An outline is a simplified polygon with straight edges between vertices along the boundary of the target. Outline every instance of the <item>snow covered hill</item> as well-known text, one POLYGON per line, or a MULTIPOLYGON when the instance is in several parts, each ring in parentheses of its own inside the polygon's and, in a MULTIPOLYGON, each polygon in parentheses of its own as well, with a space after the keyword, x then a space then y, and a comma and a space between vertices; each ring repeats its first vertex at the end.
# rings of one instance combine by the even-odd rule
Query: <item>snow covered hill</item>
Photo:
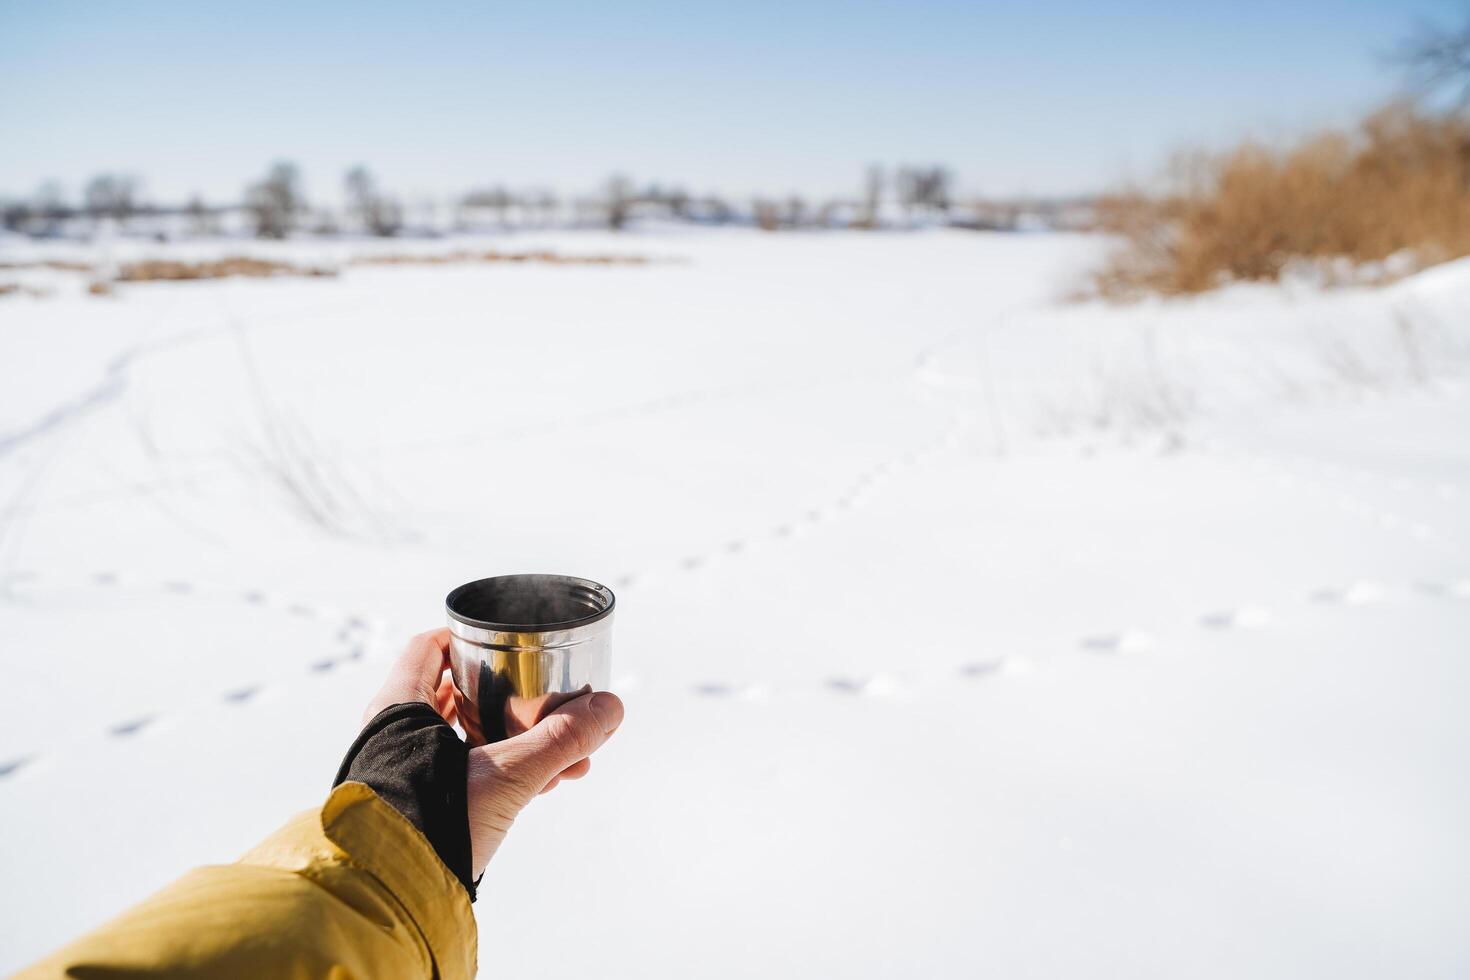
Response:
MULTIPOLYGON (((0 829, 0 969, 15 968, 198 863, 227 861, 326 790, 367 698, 406 635, 441 624, 443 594, 462 581, 509 571, 561 571, 603 580, 619 593, 614 667, 628 720, 588 777, 534 803, 492 865, 478 908, 485 976, 599 976, 1452 977, 1470 971, 1470 780, 1470 262, 1441 266, 1382 290, 1242 287, 1199 299, 1114 307, 1065 300, 1105 244, 1087 235, 771 234, 725 230, 550 234, 518 248, 652 257, 647 265, 516 264, 346 265, 374 243, 252 245, 256 255, 342 267, 338 277, 127 284, 93 297, 66 271, 27 272, 54 295, 0 297, 0 829)), ((132 246, 39 248, 7 241, 0 257, 117 263, 132 246)), ((231 246, 146 246, 151 255, 197 255, 231 246)))

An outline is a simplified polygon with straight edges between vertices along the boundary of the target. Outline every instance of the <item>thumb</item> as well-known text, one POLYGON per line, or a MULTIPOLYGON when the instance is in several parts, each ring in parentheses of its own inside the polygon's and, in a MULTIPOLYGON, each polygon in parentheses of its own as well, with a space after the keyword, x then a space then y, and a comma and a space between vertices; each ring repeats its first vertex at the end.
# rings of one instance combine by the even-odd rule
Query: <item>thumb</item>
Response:
POLYGON ((530 730, 513 738, 472 750, 489 756, 503 789, 511 793, 519 807, 525 805, 566 768, 585 759, 602 746, 622 722, 624 713, 622 701, 610 692, 596 692, 568 702, 549 714, 530 730))
POLYGON ((383 686, 368 705, 363 717, 364 725, 386 707, 396 704, 419 701, 435 707, 441 677, 448 666, 450 632, 446 627, 416 635, 410 640, 404 651, 395 661, 383 686))

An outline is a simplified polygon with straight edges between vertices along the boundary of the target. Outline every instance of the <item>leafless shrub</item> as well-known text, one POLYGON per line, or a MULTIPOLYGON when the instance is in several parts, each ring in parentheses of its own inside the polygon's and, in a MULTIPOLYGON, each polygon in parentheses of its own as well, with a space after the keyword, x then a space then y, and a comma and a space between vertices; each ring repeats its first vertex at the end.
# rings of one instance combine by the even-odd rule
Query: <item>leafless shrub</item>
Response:
POLYGON ((318 441, 307 427, 299 421, 275 412, 263 419, 264 439, 243 443, 245 456, 251 467, 269 477, 294 512, 308 523, 329 534, 385 542, 402 541, 413 537, 409 530, 368 497, 360 485, 361 475, 353 476, 350 467, 318 441))
POLYGON ((264 375, 254 357, 246 331, 238 322, 231 322, 236 345, 250 388, 258 424, 257 435, 241 440, 246 467, 264 475, 282 492, 284 500, 299 517, 326 533, 390 543, 413 539, 413 531, 394 517, 381 501, 394 494, 384 488, 372 496, 364 491, 370 472, 349 465, 340 454, 318 440, 304 422, 279 406, 270 395, 264 375))
POLYGON ((1181 379, 1182 366, 1177 363, 1166 364, 1160 352, 1156 333, 1150 329, 1138 335, 1138 348, 1121 359, 1093 361, 1090 383, 1075 390, 1064 400, 1043 401, 1037 415, 1036 430, 1047 435, 1068 435, 1084 431, 1113 432, 1124 436, 1163 431, 1176 431, 1201 412, 1199 391, 1181 379))

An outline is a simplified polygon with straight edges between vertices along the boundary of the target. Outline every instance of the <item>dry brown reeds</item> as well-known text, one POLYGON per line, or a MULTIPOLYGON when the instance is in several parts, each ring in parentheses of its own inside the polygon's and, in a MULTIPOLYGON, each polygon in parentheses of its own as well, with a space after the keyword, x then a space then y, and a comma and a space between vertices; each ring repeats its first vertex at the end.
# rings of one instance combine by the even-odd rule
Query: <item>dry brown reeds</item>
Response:
POLYGON ((13 296, 26 296, 40 298, 52 296, 52 290, 44 288, 21 284, 7 282, 0 284, 0 297, 13 296))
POLYGON ((1130 192, 1103 198, 1097 209, 1098 226, 1122 236, 1126 243, 1096 278, 1100 292, 1113 296, 1194 293, 1239 280, 1276 281, 1291 263, 1344 260, 1359 266, 1403 255, 1407 269, 1470 254, 1470 119, 1462 115, 1431 115, 1400 104, 1372 115, 1353 131, 1321 133, 1281 150, 1250 142, 1221 154, 1194 154, 1175 162, 1172 191, 1159 197, 1130 192))
POLYGON ((93 271, 93 266, 85 263, 62 260, 39 260, 37 261, 13 262, 0 262, 0 270, 14 270, 43 269, 56 271, 79 272, 85 273, 93 271))
POLYGON ((509 252, 489 251, 476 252, 460 250, 447 253, 415 255, 409 254, 398 254, 375 256, 362 256, 352 260, 353 265, 435 265, 477 263, 542 263, 556 265, 643 265, 650 261, 644 256, 603 254, 585 255, 564 255, 550 251, 509 252))
POLYGON ((190 262, 151 259, 122 265, 115 279, 119 282, 176 281, 244 277, 258 278, 282 276, 328 277, 337 275, 334 269, 299 265, 283 262, 239 256, 210 261, 190 262))

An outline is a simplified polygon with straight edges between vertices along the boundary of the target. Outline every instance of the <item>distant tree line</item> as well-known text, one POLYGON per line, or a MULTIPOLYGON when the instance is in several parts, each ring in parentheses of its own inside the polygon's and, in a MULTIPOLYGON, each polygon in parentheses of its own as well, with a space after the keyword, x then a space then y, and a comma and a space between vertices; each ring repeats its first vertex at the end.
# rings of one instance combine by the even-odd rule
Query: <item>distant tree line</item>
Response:
POLYGON ((343 175, 343 206, 335 209, 313 207, 306 194, 300 169, 288 160, 271 164, 262 178, 247 185, 238 203, 209 205, 197 195, 182 206, 161 206, 144 202, 138 179, 119 173, 101 173, 86 184, 79 204, 67 204, 56 182, 47 182, 28 200, 0 201, 0 218, 7 229, 38 235, 60 234, 67 222, 79 219, 125 226, 139 218, 182 215, 187 234, 206 236, 220 233, 229 214, 232 228, 267 239, 282 239, 295 234, 367 234, 375 236, 521 228, 580 227, 626 228, 630 222, 654 220, 706 224, 746 224, 767 230, 844 227, 871 228, 940 223, 968 227, 1013 228, 1016 211, 966 202, 958 214, 952 172, 940 165, 903 165, 889 171, 875 165, 866 171, 857 194, 812 201, 798 194, 735 200, 656 182, 641 186, 625 175, 613 175, 592 195, 564 198, 547 189, 517 190, 493 184, 457 196, 446 211, 439 205, 411 208, 383 189, 367 166, 354 166, 343 175))
MULTIPOLYGON (((981 229, 1015 229, 1027 221, 1058 228, 1093 225, 1108 203, 1095 198, 957 201, 951 171, 939 165, 905 165, 888 172, 876 165, 867 170, 855 195, 812 202, 798 195, 733 202, 715 195, 697 195, 655 183, 640 188, 627 176, 615 175, 594 195, 565 200, 546 190, 516 192, 498 184, 461 194, 451 205, 449 226, 456 230, 499 227, 599 226, 617 230, 640 218, 712 224, 746 223, 767 230, 831 227, 874 228, 930 223, 981 229)), ((264 238, 283 238, 296 232, 335 233, 342 229, 333 213, 309 207, 297 166, 279 161, 247 188, 240 204, 210 205, 197 196, 180 207, 144 203, 137 178, 121 173, 101 173, 86 183, 79 204, 68 203, 59 184, 48 180, 29 199, 0 199, 0 223, 7 230, 36 235, 59 234, 76 219, 125 225, 138 218, 183 215, 192 234, 218 234, 226 213, 244 213, 252 233, 264 238)), ((1445 119, 1452 125, 1470 109, 1470 19, 1455 27, 1427 27, 1401 45, 1394 58, 1408 69, 1418 95, 1450 100, 1445 119)), ((442 231, 442 218, 412 229, 407 207, 383 190, 365 166, 355 166, 344 175, 345 219, 358 231, 385 237, 412 231, 442 231)))

